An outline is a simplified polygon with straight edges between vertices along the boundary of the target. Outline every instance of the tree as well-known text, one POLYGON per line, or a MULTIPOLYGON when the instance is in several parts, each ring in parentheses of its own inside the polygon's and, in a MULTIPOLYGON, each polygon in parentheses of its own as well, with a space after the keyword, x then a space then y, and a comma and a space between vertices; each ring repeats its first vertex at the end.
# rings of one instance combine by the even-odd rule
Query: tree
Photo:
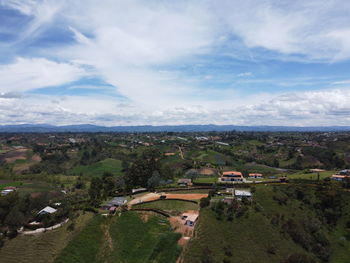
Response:
POLYGON ((91 204, 97 207, 100 203, 101 201, 103 184, 101 179, 99 178, 93 178, 91 182, 90 188, 88 192, 90 197, 90 200, 91 204))
POLYGON ((160 179, 160 175, 159 172, 156 171, 152 173, 154 174, 149 178, 147 182, 147 186, 150 191, 154 191, 154 189, 158 186, 159 186, 161 178, 160 179))

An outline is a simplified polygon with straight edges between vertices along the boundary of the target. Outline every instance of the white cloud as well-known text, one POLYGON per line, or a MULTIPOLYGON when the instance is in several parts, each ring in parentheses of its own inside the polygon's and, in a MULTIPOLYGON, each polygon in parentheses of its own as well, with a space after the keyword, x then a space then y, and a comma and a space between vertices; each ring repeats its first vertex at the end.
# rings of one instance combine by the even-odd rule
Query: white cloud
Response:
POLYGON ((17 58, 14 63, 0 66, 0 92, 21 92, 45 87, 62 85, 79 79, 85 75, 85 71, 76 65, 69 63, 59 63, 42 58, 34 58, 30 59, 24 58, 17 58))
MULTIPOLYGON (((13 43, 15 51, 17 43, 29 41, 41 35, 54 23, 71 30, 77 42, 65 46, 55 45, 36 50, 36 53, 51 58, 18 58, 14 63, 0 66, 0 99, 3 104, 0 113, 3 122, 14 120, 32 122, 43 120, 53 123, 70 122, 93 122, 107 124, 137 124, 230 123, 250 125, 263 124, 310 125, 312 120, 315 124, 350 123, 345 99, 350 99, 350 94, 345 90, 321 91, 291 94, 278 97, 259 93, 241 98, 238 88, 200 87, 201 83, 211 83, 220 79, 218 72, 210 72, 210 68, 203 74, 192 73, 202 79, 195 81, 189 70, 180 72, 177 68, 198 63, 197 57, 215 57, 215 55, 242 57, 240 50, 248 50, 249 56, 259 59, 264 56, 275 59, 294 59, 300 55, 305 62, 323 61, 332 62, 350 59, 350 19, 348 15, 350 5, 344 1, 292 1, 285 2, 268 0, 226 1, 168 1, 106 0, 66 1, 0 0, 2 4, 15 9, 31 18, 25 30, 18 33, 18 39, 13 43), (45 98, 16 98, 14 94, 43 87, 62 85, 79 79, 89 73, 116 87, 127 99, 127 106, 114 98, 102 97, 98 98, 71 96, 64 100, 52 96, 45 98), (27 111, 18 117, 18 105, 27 111), (85 67, 92 69, 87 73, 85 67)), ((249 77, 254 75, 247 69, 234 68, 236 77, 249 77)), ((273 82, 277 80, 240 78, 239 83, 273 82)), ((312 85, 305 81, 299 81, 298 86, 312 85)), ((280 82, 280 86, 292 85, 280 82)))
POLYGON ((287 55, 303 55, 309 60, 316 60, 333 61, 342 60, 350 58, 349 52, 350 48, 350 38, 348 33, 350 29, 350 17, 347 15, 350 9, 350 2, 342 1, 323 1, 317 0, 303 1, 299 0, 287 2, 275 1, 271 0, 263 1, 248 0, 246 1, 226 1, 221 10, 226 19, 225 23, 230 27, 233 33, 237 34, 248 48, 260 47, 287 55))
POLYGON ((285 125, 289 126, 334 125, 350 125, 350 108, 348 104, 350 97, 350 88, 339 90, 330 90, 284 94, 275 97, 267 96, 258 96, 252 100, 229 104, 225 103, 212 105, 216 107, 208 108, 200 105, 192 106, 175 107, 171 105, 165 108, 154 110, 127 102, 121 102, 109 97, 73 96, 64 98, 48 96, 13 98, 0 98, 0 120, 1 124, 20 123, 48 123, 61 124, 92 123, 111 126, 116 125, 143 125, 147 124, 158 125, 197 124, 225 124, 248 125, 285 125))

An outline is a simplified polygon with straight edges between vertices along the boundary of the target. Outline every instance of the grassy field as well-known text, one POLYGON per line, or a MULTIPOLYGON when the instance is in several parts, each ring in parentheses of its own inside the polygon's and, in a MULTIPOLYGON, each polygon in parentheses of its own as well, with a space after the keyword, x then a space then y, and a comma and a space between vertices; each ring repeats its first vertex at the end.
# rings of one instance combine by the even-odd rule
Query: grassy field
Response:
POLYGON ((0 180, 0 191, 4 189, 6 187, 12 186, 14 187, 18 187, 22 185, 23 183, 19 181, 9 182, 3 182, 3 184, 0 180))
POLYGON ((17 191, 22 195, 35 192, 41 192, 50 191, 55 189, 52 184, 44 182, 34 181, 17 181, 5 180, 1 180, 0 183, 0 191, 4 188, 10 186, 12 186, 17 187, 17 191))
POLYGON ((149 203, 139 204, 141 205, 136 205, 135 208, 154 208, 163 210, 171 212, 182 212, 188 210, 197 210, 198 208, 198 204, 193 203, 189 202, 174 200, 168 200, 164 199, 166 200, 161 200, 149 203))
POLYGON ((103 243, 103 234, 101 226, 103 220, 107 219, 99 216, 95 216, 83 230, 68 244, 55 260, 56 263, 81 262, 97 262, 98 258, 98 253, 103 243))
MULTIPOLYGON (((300 179, 313 180, 317 180, 317 173, 311 173, 299 172, 297 173, 288 175, 288 178, 291 179, 300 179)), ((320 180, 325 179, 323 178, 329 177, 337 172, 335 171, 323 171, 325 172, 320 172, 320 180)))
POLYGON ((177 241, 180 237, 179 234, 173 233, 166 218, 160 216, 147 213, 141 215, 135 212, 127 212, 112 218, 104 218, 97 216, 73 239, 57 258, 55 262, 69 263, 72 262, 110 262, 123 263, 131 262, 135 263, 142 262, 160 262, 168 263, 175 262, 180 252, 177 241))
POLYGON ((141 218, 137 213, 131 212, 125 213, 112 224, 110 228, 110 234, 113 241, 113 249, 108 258, 107 262, 117 262, 126 263, 131 262, 135 263, 142 262, 151 262, 168 263, 175 262, 179 254, 180 250, 177 245, 177 241, 180 237, 178 233, 173 233, 168 222, 164 217, 147 214, 141 218))
POLYGON ((81 231, 81 230, 92 217, 91 213, 86 213, 75 220, 75 227, 74 231, 68 231, 67 228, 71 223, 69 222, 59 229, 36 235, 26 236, 18 236, 11 240, 6 241, 4 247, 0 249, 0 262, 13 263, 30 263, 34 262, 39 263, 49 263, 54 261, 54 259, 75 235, 81 231))
MULTIPOLYGON (((281 205, 273 197, 278 194, 281 195, 273 186, 256 186, 256 191, 254 194, 254 202, 242 216, 234 216, 231 222, 225 216, 217 220, 216 213, 209 208, 202 209, 200 215, 199 221, 196 227, 196 234, 185 249, 183 255, 183 259, 185 263, 215 262, 248 262, 252 263, 259 262, 266 262, 277 263, 284 262, 289 255, 293 253, 301 253, 315 260, 315 262, 321 262, 318 256, 318 252, 313 253, 294 241, 292 237, 284 231, 286 222, 290 220, 297 222, 307 222, 318 217, 317 213, 309 206, 295 199, 287 197, 287 204, 281 205)), ((327 225, 321 225, 318 238, 323 236, 329 239, 331 255, 329 263, 341 263, 350 262, 350 243, 346 238, 349 231, 344 227, 345 221, 349 219, 345 216, 340 219, 335 228, 331 230, 327 225)), ((350 201, 350 196, 347 192, 346 194, 347 210, 348 212, 350 201)), ((307 199, 314 200, 312 189, 308 194, 307 199)), ((296 238, 313 238, 311 237, 297 236, 296 238)), ((285 185, 277 187, 290 187, 285 185)))
POLYGON ((81 174, 87 176, 101 176, 105 172, 110 172, 114 174, 115 175, 121 175, 122 173, 121 161, 120 160, 112 159, 105 159, 105 160, 95 163, 91 165, 83 166, 78 166, 74 168, 70 171, 70 174, 75 175, 79 175, 81 174))
POLYGON ((218 177, 216 176, 204 176, 206 177, 202 176, 204 177, 199 177, 194 180, 194 182, 201 183, 217 183, 218 181, 218 177))

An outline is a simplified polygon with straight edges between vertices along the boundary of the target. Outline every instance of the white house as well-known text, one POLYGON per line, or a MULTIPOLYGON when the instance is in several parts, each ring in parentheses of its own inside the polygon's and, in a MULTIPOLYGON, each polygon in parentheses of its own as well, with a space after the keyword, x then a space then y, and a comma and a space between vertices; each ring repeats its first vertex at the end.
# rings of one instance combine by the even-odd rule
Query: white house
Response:
POLYGON ((250 191, 246 190, 234 190, 234 197, 238 200, 242 200, 244 198, 251 199, 252 197, 252 193, 250 191))
POLYGON ((58 210, 49 206, 48 206, 44 208, 38 212, 38 215, 48 214, 52 214, 56 212, 58 210))

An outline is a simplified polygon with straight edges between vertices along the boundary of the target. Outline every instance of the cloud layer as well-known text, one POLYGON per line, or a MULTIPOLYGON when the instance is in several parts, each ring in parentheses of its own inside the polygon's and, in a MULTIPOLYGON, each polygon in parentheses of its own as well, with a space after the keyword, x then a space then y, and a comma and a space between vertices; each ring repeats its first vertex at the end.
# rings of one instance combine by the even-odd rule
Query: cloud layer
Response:
POLYGON ((78 1, 30 0, 0 0, 0 11, 9 18, 4 20, 4 26, 0 27, 0 35, 8 36, 8 40, 0 41, 0 46, 8 55, 0 55, 0 123, 32 123, 45 122, 54 124, 91 123, 110 125, 127 124, 192 124, 299 125, 350 125, 350 109, 347 105, 350 95, 346 73, 350 51, 350 4, 343 1, 274 1, 270 0, 226 1, 171 1, 153 0, 149 1, 95 0, 78 1), (96 87, 97 93, 69 93, 58 97, 57 92, 50 95, 47 88, 64 91, 67 86, 75 86, 78 81, 86 81, 85 86, 96 87), (115 96, 109 96, 100 86, 109 85, 114 87, 115 96), (97 78, 101 84, 88 83, 97 78), (39 92, 46 89, 46 93, 39 92))

